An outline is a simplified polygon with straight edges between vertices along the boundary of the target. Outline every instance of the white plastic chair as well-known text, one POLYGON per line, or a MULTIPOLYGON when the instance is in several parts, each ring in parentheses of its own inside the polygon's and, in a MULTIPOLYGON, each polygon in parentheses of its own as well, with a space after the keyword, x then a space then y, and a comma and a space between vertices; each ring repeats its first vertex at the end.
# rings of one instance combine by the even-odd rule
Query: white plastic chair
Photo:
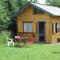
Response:
POLYGON ((13 39, 11 39, 7 38, 8 42, 8 47, 12 44, 14 48, 14 43, 13 39))

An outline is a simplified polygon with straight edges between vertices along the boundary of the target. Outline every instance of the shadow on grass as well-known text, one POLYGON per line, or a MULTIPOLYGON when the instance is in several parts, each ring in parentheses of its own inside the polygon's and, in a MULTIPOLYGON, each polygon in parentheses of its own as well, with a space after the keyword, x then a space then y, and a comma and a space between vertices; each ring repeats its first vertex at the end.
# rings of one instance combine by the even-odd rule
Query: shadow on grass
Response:
POLYGON ((52 54, 60 54, 60 52, 59 51, 56 51, 52 52, 52 54))

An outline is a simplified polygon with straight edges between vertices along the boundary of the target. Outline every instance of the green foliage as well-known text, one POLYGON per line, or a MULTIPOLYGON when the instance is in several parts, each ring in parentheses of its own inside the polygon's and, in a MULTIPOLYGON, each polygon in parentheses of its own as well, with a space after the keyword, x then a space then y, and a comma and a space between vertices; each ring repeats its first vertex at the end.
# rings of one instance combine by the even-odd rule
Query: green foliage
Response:
POLYGON ((34 3, 38 1, 36 0, 10 0, 10 2, 12 6, 12 10, 15 11, 20 8, 24 6, 24 5, 30 1, 30 2, 34 2, 34 3))
POLYGON ((36 3, 38 1, 36 0, 30 0, 31 2, 36 3))
POLYGON ((7 28, 10 23, 10 17, 9 13, 10 13, 8 10, 7 5, 4 0, 2 0, 4 1, 0 0, 0 31, 7 28))
MULTIPOLYGON (((12 19, 14 16, 16 11, 26 4, 28 1, 29 3, 29 0, 0 0, 0 31, 7 29, 10 24, 13 23, 12 19)), ((35 0, 30 0, 30 1, 35 2, 37 1, 35 0)))
POLYGON ((6 44, 7 42, 7 37, 10 38, 11 36, 11 32, 7 31, 2 31, 0 34, 0 45, 6 44))
POLYGON ((60 7, 60 0, 46 0, 47 5, 56 6, 60 7))

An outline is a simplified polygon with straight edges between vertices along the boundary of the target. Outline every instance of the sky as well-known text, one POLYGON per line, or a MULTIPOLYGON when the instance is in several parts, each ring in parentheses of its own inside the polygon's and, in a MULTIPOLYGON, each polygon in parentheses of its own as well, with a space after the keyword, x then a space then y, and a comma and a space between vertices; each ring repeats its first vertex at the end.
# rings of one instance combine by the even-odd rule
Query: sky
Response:
POLYGON ((38 3, 45 4, 46 0, 37 0, 38 3))

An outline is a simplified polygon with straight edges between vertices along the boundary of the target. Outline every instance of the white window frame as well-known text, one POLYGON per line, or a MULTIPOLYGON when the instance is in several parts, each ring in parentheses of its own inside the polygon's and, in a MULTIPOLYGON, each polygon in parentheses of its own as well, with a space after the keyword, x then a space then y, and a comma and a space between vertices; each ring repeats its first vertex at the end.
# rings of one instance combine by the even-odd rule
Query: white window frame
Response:
POLYGON ((32 32, 32 23, 30 22, 25 22, 24 25, 24 29, 23 27, 24 30, 22 31, 27 32, 32 32))
POLYGON ((55 22, 57 23, 53 23, 53 33, 58 33, 60 29, 60 23, 55 22), (57 26, 55 25, 57 24, 57 26), (56 30, 57 28, 57 32, 56 30))

